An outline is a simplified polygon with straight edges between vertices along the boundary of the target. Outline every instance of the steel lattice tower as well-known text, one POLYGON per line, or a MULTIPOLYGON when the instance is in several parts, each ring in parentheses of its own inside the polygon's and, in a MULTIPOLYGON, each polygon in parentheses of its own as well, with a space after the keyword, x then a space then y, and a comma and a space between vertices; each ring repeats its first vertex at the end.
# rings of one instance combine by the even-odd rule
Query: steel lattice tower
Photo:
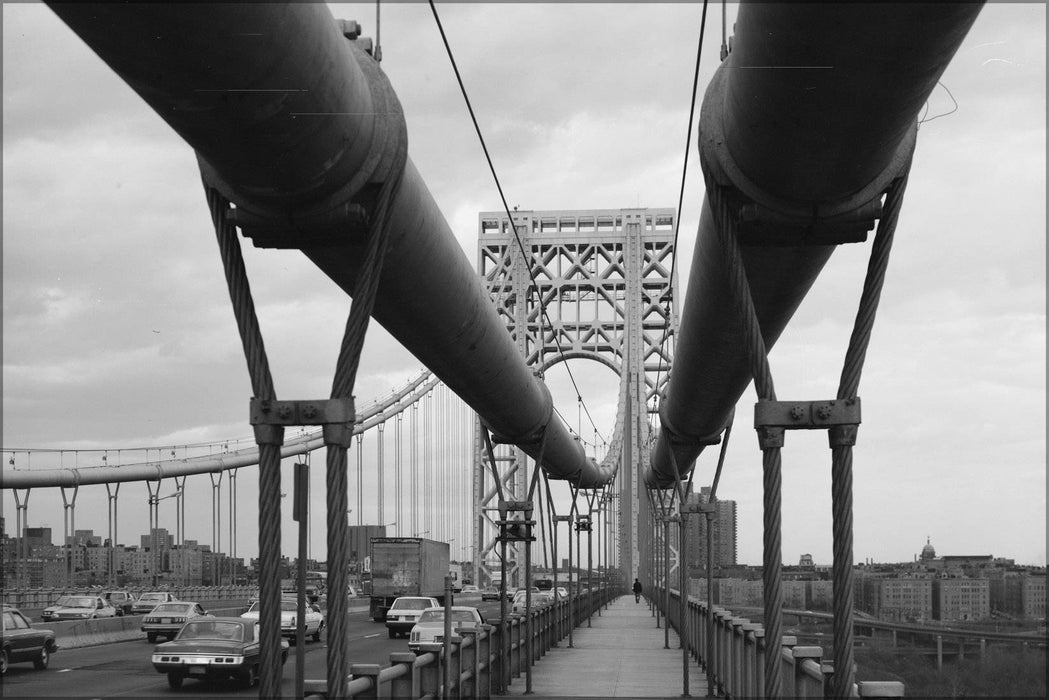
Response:
MULTIPOLYGON (((566 359, 587 359, 602 363, 620 375, 619 412, 606 460, 619 459, 619 473, 614 491, 618 497, 612 562, 631 580, 645 560, 637 553, 650 544, 638 529, 639 510, 647 503, 638 498, 642 475, 648 466, 649 414, 656 412, 656 397, 666 383, 678 321, 671 271, 676 213, 671 209, 643 209, 515 211, 512 218, 522 245, 518 244, 505 212, 479 213, 478 268, 497 308, 528 364, 541 373, 566 359), (528 270, 532 269, 550 324, 543 317, 528 270), (669 339, 663 343, 668 322, 671 330, 669 339)), ((498 529, 494 523, 498 498, 478 425, 473 476, 475 571, 487 570, 485 557, 496 548, 498 529)), ((505 446, 496 452, 497 469, 508 499, 524 499, 531 469, 522 450, 505 446)), ((522 586, 516 564, 523 551, 518 547, 508 548, 509 579, 522 586)))

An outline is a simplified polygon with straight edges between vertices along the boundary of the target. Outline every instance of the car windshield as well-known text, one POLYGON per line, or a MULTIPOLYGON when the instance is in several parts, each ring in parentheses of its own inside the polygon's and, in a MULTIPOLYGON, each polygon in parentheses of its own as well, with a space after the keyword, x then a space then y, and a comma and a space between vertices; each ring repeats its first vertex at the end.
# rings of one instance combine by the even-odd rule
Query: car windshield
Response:
MULTIPOLYGON (((419 623, 436 622, 444 622, 444 610, 427 610, 420 615, 419 623)), ((451 620, 455 622, 471 622, 476 621, 472 612, 468 610, 451 610, 451 620)))
POLYGON ((178 640, 197 639, 222 639, 234 641, 243 641, 243 625, 235 622, 215 621, 200 621, 187 623, 178 635, 178 640))
POLYGON ((164 600, 166 596, 162 593, 146 593, 141 596, 140 601, 144 603, 153 602, 159 602, 164 600))
POLYGON ((171 603, 165 603, 154 608, 153 613, 171 613, 186 614, 190 606, 185 604, 171 603))
POLYGON ((54 604, 55 607, 69 607, 74 606, 74 602, 72 602, 76 599, 72 596, 61 596, 54 604))
POLYGON ((394 603, 391 609, 423 610, 433 605, 432 600, 421 598, 398 598, 394 603))
POLYGON ((95 599, 90 597, 66 597, 64 604, 60 599, 60 604, 66 607, 77 608, 95 608, 95 599))

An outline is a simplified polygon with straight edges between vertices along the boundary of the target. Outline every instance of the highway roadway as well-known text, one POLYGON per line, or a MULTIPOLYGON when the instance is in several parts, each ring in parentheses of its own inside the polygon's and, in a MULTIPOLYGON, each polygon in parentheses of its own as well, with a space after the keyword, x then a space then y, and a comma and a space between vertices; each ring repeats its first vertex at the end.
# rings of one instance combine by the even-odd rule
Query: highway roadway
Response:
MULTIPOLYGON (((166 677, 152 668, 151 655, 155 645, 148 643, 144 635, 140 640, 74 649, 61 649, 52 656, 49 668, 44 671, 36 671, 31 663, 12 664, 0 684, 0 696, 13 698, 34 697, 167 697, 177 695, 201 697, 214 695, 256 697, 259 690, 243 688, 234 681, 211 683, 188 679, 181 690, 169 689, 166 677)), ((350 663, 370 663, 388 666, 390 653, 408 651, 407 639, 389 639, 385 626, 369 619, 366 609, 350 612, 350 663)), ((305 656, 305 678, 310 679, 326 679, 326 635, 321 642, 308 642, 301 648, 305 656)), ((295 656, 301 649, 293 645, 284 669, 280 693, 285 696, 294 696, 295 656)), ((468 600, 458 599, 456 604, 477 605, 487 619, 499 617, 499 603, 481 603, 477 597, 468 600)))

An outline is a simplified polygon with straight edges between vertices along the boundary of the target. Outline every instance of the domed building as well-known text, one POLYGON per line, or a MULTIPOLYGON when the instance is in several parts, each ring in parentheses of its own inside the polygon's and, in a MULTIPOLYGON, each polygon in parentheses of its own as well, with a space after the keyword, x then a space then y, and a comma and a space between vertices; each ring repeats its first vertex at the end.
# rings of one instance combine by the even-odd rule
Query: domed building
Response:
POLYGON ((930 562, 936 558, 936 553, 934 548, 931 544, 930 539, 927 535, 927 543, 922 549, 920 556, 920 562, 930 562))

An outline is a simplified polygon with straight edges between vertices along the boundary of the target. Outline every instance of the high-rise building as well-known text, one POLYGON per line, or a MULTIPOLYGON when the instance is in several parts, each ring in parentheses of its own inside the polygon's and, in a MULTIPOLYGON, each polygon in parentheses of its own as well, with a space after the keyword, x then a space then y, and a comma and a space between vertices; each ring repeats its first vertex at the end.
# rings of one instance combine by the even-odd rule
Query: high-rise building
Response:
MULTIPOLYGON (((737 562, 737 509, 735 500, 716 499, 716 517, 712 522, 713 560, 715 571, 720 567, 736 566, 737 562)), ((691 571, 706 571, 707 517, 703 514, 690 514, 689 519, 686 546, 686 560, 691 571)), ((710 487, 701 487, 698 497, 700 504, 707 504, 710 500, 710 487)))

